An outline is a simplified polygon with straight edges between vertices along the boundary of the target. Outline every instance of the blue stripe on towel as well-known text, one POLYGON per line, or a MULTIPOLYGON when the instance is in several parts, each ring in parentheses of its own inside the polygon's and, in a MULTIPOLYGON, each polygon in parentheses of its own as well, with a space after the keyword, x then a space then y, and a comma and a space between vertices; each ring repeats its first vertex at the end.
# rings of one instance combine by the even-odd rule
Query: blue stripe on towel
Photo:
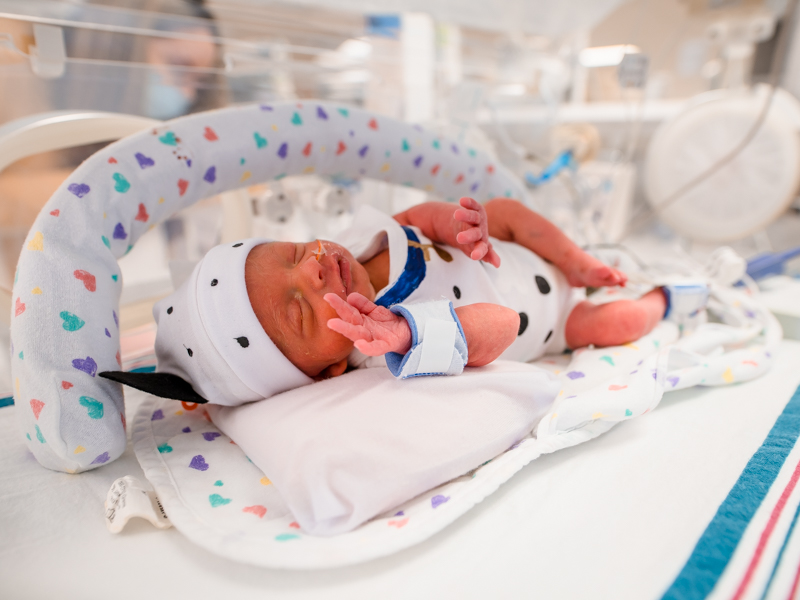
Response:
POLYGON ((735 484, 700 538, 686 564, 663 596, 661 600, 692 600, 706 598, 719 580, 750 521, 761 504, 800 435, 800 388, 799 386, 772 428, 762 445, 751 458, 735 484))
POLYGON ((768 581, 760 598, 760 600, 764 600, 768 593, 783 556, 785 550, 791 537, 799 517, 800 517, 800 505, 798 505, 787 533, 776 560, 768 581))

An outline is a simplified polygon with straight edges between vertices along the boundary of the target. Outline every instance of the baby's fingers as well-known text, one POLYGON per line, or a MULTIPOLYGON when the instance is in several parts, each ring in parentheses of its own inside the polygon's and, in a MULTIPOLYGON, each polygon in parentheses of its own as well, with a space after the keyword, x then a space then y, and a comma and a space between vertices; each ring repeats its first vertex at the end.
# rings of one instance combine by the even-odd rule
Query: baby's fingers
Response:
POLYGON ((620 270, 614 269, 619 279, 617 285, 622 286, 620 287, 625 287, 626 284, 628 280, 628 278, 626 274, 620 270))
POLYGON ((475 225, 481 224, 481 216, 479 212, 474 210, 470 210, 461 208, 456 210, 453 215, 454 219, 457 221, 475 225))
POLYGON ((488 263, 492 265, 497 268, 499 268, 501 261, 499 256, 491 246, 490 246, 488 251, 484 257, 483 256, 483 261, 488 263))
POLYGON ((470 228, 459 233, 456 237, 457 242, 464 245, 472 243, 477 242, 483 238, 480 228, 470 228))
POLYGON ((324 295, 323 299, 331 305, 342 320, 353 325, 363 325, 363 319, 359 310, 335 294, 329 293, 324 295))
POLYGON ((368 314, 374 310, 377 306, 363 295, 357 292, 353 292, 347 296, 347 303, 356 310, 364 314, 368 314))
POLYGON ((459 203, 463 208, 476 211, 480 211, 482 205, 478 202, 472 198, 468 197, 463 197, 459 199, 459 203))
POLYGON ((371 341, 372 337, 368 330, 365 328, 351 324, 341 319, 335 318, 327 320, 327 324, 328 328, 346 337, 354 342, 366 340, 371 341))
POLYGON ((390 346, 385 340, 375 340, 371 341, 361 340, 357 340, 354 345, 359 351, 368 356, 380 356, 385 354, 391 350, 390 346))
POLYGON ((477 261, 484 259, 484 258, 489 250, 489 246, 486 242, 480 241, 474 245, 473 249, 470 254, 470 258, 477 261))

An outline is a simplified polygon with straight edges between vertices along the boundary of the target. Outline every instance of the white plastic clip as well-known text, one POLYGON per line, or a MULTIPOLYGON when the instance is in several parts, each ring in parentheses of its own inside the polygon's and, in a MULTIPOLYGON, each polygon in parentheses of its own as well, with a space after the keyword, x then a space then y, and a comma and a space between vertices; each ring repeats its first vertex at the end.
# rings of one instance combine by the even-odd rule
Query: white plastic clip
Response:
POLYGON ((143 483, 133 476, 125 476, 114 481, 108 493, 104 506, 106 510, 105 515, 106 523, 110 532, 119 534, 132 517, 141 517, 160 529, 166 529, 172 527, 172 525, 155 493, 147 489, 143 483))

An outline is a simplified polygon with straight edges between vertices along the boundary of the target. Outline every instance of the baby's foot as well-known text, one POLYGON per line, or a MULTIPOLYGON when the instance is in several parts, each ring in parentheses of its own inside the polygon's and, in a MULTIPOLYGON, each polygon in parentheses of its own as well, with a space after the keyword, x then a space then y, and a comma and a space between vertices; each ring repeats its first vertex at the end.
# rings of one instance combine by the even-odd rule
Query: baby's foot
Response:
POLYGON ((574 287, 601 287, 624 286, 627 281, 627 276, 620 271, 604 264, 598 260, 588 255, 581 258, 570 272, 566 273, 569 284, 574 287))

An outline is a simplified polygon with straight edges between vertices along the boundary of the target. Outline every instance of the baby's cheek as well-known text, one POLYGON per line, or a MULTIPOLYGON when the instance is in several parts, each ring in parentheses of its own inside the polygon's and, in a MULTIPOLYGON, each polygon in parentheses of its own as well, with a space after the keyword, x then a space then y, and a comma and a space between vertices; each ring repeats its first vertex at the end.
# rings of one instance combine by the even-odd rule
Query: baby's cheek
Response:
POLYGON ((335 363, 348 356, 354 347, 353 342, 342 335, 329 329, 327 334, 319 338, 315 343, 310 346, 310 357, 327 365, 335 363))

